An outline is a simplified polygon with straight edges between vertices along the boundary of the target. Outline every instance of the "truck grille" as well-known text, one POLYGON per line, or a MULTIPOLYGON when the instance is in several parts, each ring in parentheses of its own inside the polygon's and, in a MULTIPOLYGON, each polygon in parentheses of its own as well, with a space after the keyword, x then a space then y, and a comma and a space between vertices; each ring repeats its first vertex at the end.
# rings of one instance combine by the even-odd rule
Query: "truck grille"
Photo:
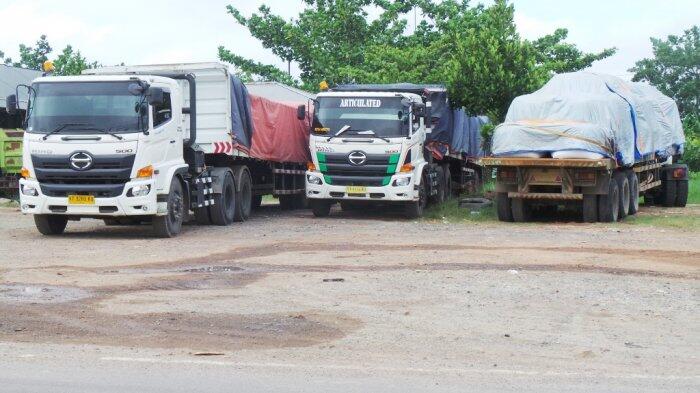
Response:
POLYGON ((356 151, 365 155, 366 159, 361 164, 353 163, 349 157, 351 153, 318 153, 319 169, 324 176, 324 180, 329 184, 336 185, 373 186, 381 186, 388 185, 391 177, 396 171, 399 158, 399 154, 365 154, 364 152, 356 151))
POLYGON ((98 155, 92 156, 92 165, 86 170, 76 170, 71 166, 70 155, 63 156, 55 155, 32 155, 31 157, 37 179, 44 195, 55 197, 64 197, 70 194, 89 194, 98 197, 115 197, 121 195, 125 184, 129 181, 136 155, 98 155))

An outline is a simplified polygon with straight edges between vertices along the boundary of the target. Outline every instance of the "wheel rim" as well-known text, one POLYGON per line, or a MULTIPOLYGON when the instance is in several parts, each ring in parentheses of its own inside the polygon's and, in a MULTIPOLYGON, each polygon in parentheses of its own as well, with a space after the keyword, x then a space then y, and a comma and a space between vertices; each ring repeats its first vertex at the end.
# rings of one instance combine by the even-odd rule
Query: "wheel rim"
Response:
POLYGON ((172 223, 178 223, 182 217, 182 197, 179 192, 174 192, 171 198, 171 202, 169 208, 169 216, 172 223))

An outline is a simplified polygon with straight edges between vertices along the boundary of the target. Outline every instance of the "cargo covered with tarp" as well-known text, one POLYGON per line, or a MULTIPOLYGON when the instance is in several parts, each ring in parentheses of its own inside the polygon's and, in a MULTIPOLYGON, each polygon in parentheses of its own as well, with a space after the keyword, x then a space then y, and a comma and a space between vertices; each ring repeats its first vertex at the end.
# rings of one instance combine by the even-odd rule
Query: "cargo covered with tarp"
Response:
POLYGON ((575 72, 556 75, 541 89, 533 93, 517 97, 510 106, 504 123, 495 128, 492 144, 492 151, 495 156, 511 156, 569 158, 613 158, 626 167, 654 156, 665 157, 683 152, 684 139, 676 106, 672 100, 649 86, 624 81, 616 77, 586 72, 575 72))
POLYGON ((310 161, 308 145, 309 141, 309 131, 308 120, 298 120, 297 115, 297 106, 307 102, 280 102, 249 94, 245 85, 237 78, 230 76, 232 137, 234 148, 258 159, 276 162, 303 163, 310 161))
POLYGON ((444 85, 434 84, 423 84, 398 83, 394 84, 348 84, 335 86, 332 91, 345 92, 389 92, 412 93, 421 96, 425 102, 431 104, 430 113, 432 120, 432 129, 426 138, 426 146, 437 155, 452 154, 463 154, 471 158, 482 157, 483 153, 481 141, 481 127, 488 122, 488 118, 484 116, 471 116, 462 108, 453 109, 449 100, 447 91, 444 85))

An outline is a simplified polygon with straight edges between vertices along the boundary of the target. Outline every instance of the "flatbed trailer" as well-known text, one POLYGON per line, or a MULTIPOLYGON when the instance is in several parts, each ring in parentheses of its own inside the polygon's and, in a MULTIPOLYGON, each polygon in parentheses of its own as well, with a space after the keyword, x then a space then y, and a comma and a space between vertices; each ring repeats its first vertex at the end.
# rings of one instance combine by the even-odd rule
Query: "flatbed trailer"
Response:
POLYGON ((638 162, 631 167, 621 167, 612 159, 570 159, 503 157, 490 157, 481 159, 481 164, 496 171, 495 194, 498 218, 502 221, 526 222, 532 220, 534 207, 543 206, 574 205, 580 208, 584 222, 612 222, 637 213, 639 206, 639 197, 643 196, 646 204, 654 203, 669 207, 682 207, 686 205, 688 192, 688 169, 686 165, 672 163, 671 159, 665 160, 654 158, 638 162))

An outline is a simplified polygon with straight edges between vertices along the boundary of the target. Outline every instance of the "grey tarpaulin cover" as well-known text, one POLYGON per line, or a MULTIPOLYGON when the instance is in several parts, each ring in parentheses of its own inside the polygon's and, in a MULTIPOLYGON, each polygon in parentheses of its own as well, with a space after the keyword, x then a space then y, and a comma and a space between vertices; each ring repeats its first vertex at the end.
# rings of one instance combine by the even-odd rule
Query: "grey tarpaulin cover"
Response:
POLYGON ((512 155, 531 152, 546 154, 564 151, 578 151, 595 153, 617 159, 620 164, 628 166, 655 153, 663 157, 682 152, 684 141, 682 130, 678 128, 677 108, 671 100, 649 86, 627 82, 613 76, 583 72, 557 74, 544 86, 534 93, 517 97, 510 106, 505 122, 495 129, 493 140, 493 154, 497 156, 512 155))

